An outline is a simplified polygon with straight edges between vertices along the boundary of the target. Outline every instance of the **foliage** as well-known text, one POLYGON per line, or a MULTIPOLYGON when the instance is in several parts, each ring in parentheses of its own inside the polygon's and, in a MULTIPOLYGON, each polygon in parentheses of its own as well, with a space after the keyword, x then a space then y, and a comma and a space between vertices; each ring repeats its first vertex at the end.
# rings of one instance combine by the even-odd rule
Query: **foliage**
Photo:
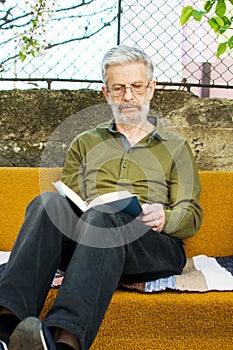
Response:
POLYGON ((21 49, 19 53, 19 56, 22 62, 25 60, 28 55, 36 56, 34 55, 44 49, 45 44, 45 40, 43 39, 43 35, 46 32, 45 27, 47 22, 49 18, 52 14, 53 10, 56 0, 37 0, 34 4, 30 4, 29 1, 26 1, 26 5, 30 7, 30 9, 32 16, 30 22, 29 30, 28 27, 21 36, 21 49))
POLYGON ((24 61, 31 56, 36 57, 57 46, 61 46, 74 42, 88 39, 98 34, 107 27, 109 27, 117 20, 116 4, 110 6, 108 1, 103 1, 104 5, 96 9, 93 3, 97 0, 77 0, 73 1, 53 0, 0 0, 0 45, 6 48, 5 53, 0 58, 0 71, 6 71, 11 65, 19 60, 24 61), (67 29, 71 21, 77 20, 75 31, 71 32, 67 29), (61 34, 59 31, 56 36, 51 35, 54 27, 61 28, 61 34))
MULTIPOLYGON (((224 34, 229 33, 230 28, 232 31, 233 16, 227 15, 227 1, 229 2, 229 7, 233 7, 233 0, 209 0, 210 1, 205 1, 203 6, 203 10, 197 10, 191 6, 187 6, 183 8, 180 18, 180 22, 182 26, 184 25, 192 18, 197 21, 201 21, 203 18, 207 18, 207 21, 211 29, 216 33, 217 37, 224 34), (208 16, 212 8, 214 11, 214 15, 208 16)), ((219 43, 216 54, 218 58, 229 48, 231 51, 233 48, 233 34, 229 39, 219 43)))

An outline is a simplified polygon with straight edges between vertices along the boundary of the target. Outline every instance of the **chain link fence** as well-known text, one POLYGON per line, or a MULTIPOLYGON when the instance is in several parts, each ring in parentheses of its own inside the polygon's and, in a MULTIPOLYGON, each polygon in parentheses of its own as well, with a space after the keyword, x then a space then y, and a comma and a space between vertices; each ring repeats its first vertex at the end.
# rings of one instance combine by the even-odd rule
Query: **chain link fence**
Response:
POLYGON ((27 57, 25 61, 21 62, 18 55, 20 48, 20 39, 23 33, 28 30, 32 16, 28 1, 0 0, 0 51, 0 89, 25 88, 34 88, 71 89, 90 88, 99 89, 101 85, 101 77, 100 66, 103 54, 110 48, 119 44, 135 45, 145 50, 152 58, 155 64, 158 87, 166 88, 171 87, 190 90, 203 97, 220 96, 232 98, 233 78, 233 54, 228 52, 218 60, 215 55, 217 43, 215 34, 204 23, 190 22, 184 27, 180 26, 179 18, 183 7, 187 5, 203 6, 203 1, 185 0, 181 1, 141 0, 71 0, 67 2, 56 0, 52 13, 48 15, 44 27, 45 31, 41 35, 40 40, 45 47, 40 54, 33 58, 27 57))

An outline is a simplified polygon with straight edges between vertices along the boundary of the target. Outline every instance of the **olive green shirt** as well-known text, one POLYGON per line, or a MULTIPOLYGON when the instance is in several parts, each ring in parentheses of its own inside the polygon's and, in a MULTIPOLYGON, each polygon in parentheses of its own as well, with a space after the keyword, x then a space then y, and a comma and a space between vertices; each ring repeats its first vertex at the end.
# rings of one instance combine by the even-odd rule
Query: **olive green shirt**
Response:
POLYGON ((83 132, 74 139, 67 153, 61 180, 88 202, 101 194, 122 190, 128 190, 138 196, 141 203, 162 203, 165 211, 165 224, 163 232, 181 239, 194 236, 201 224, 203 214, 199 200, 201 184, 191 150, 185 139, 164 129, 157 117, 151 116, 147 118, 155 125, 155 130, 142 139, 132 147, 124 135, 115 130, 114 120, 103 123, 94 129, 83 132))

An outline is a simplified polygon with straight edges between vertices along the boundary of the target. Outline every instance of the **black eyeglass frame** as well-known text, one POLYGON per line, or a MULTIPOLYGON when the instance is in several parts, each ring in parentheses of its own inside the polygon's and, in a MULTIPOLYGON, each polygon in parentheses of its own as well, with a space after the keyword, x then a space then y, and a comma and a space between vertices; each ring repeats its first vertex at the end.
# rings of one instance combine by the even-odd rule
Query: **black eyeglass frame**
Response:
POLYGON ((136 88, 133 86, 134 84, 129 85, 131 86, 120 85, 119 83, 120 89, 119 94, 115 92, 107 86, 106 85, 107 91, 107 92, 111 94, 114 97, 120 97, 124 95, 125 95, 127 89, 130 89, 132 93, 136 95, 140 95, 144 94, 149 87, 150 85, 150 80, 147 85, 142 84, 143 90, 143 91, 138 92, 133 90, 136 88))

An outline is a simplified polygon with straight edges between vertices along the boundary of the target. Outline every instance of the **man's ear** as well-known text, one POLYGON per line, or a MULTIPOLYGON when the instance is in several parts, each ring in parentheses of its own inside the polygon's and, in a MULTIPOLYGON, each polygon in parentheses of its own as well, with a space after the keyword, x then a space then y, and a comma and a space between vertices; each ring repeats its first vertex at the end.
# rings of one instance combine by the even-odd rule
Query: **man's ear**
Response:
POLYGON ((102 87, 102 92, 105 97, 106 100, 109 104, 109 94, 107 90, 107 88, 104 84, 102 87))
POLYGON ((156 81, 154 80, 153 79, 150 83, 149 87, 150 91, 150 100, 151 100, 154 94, 155 89, 156 85, 156 81))

